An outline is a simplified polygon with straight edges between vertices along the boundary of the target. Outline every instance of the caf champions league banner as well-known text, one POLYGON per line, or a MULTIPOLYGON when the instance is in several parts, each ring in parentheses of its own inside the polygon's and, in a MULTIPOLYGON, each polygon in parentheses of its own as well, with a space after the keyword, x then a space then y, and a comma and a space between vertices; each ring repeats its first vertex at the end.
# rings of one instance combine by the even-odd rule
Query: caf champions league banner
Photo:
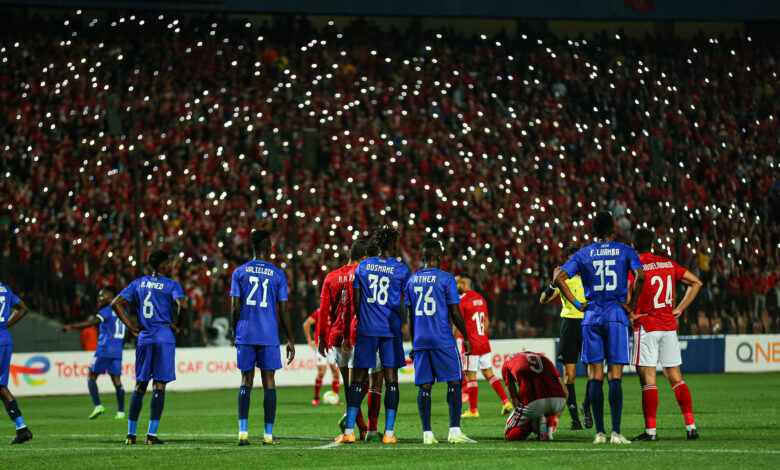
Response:
MULTIPOLYGON (((33 396, 79 394, 87 394, 86 380, 94 352, 52 352, 48 353, 13 353, 10 369, 9 386, 16 396, 33 396)), ((168 390, 175 391, 237 388, 240 384, 240 373, 236 366, 236 351, 234 347, 215 347, 211 348, 179 348, 176 352, 176 381, 169 385, 168 390)), ((306 344, 298 344, 296 348, 296 357, 289 366, 283 360, 284 368, 276 373, 276 386, 303 386, 313 384, 316 368, 315 351, 306 344)), ((535 351, 554 359, 555 345, 554 339, 522 339, 518 340, 496 340, 491 342, 493 366, 497 373, 507 357, 514 353, 524 351, 535 351)), ((123 355, 122 372, 122 383, 129 392, 134 386, 134 369, 135 355, 133 350, 125 350, 123 355)), ((399 382, 412 383, 414 379, 414 367, 407 359, 407 366, 399 370, 399 382)), ((111 391, 109 378, 99 378, 98 382, 103 391, 111 391)), ((406 342, 405 349, 408 355, 410 345, 406 342)), ((285 354, 283 345, 280 350, 285 354)))

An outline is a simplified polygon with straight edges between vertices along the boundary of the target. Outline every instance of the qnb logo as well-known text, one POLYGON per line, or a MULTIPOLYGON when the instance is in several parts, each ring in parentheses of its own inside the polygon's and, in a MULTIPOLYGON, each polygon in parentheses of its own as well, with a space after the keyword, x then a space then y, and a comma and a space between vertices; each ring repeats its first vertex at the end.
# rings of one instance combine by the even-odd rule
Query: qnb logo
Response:
POLYGON ((736 356, 739 361, 745 363, 757 363, 761 362, 768 363, 776 363, 780 362, 780 342, 770 342, 763 344, 757 342, 753 344, 746 342, 741 342, 736 349, 736 356))
POLYGON ((15 386, 19 386, 19 375, 21 375, 27 384, 34 386, 39 386, 46 383, 46 378, 34 379, 33 376, 38 376, 46 374, 50 368, 50 361, 44 356, 33 356, 27 360, 24 366, 10 365, 9 373, 13 380, 15 386))

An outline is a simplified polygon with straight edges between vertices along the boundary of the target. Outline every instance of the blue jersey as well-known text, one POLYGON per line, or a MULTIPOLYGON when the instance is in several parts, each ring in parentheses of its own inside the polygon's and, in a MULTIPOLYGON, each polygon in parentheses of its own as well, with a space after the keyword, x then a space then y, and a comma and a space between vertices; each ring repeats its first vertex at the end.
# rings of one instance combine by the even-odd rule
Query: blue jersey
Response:
POLYGON ((173 313, 173 303, 177 299, 185 297, 182 289, 179 283, 166 277, 159 277, 145 276, 131 282, 120 294, 127 301, 135 304, 138 311, 138 318, 141 326, 138 338, 138 345, 149 344, 175 343, 173 332, 165 323, 172 323, 173 313))
POLYGON ((424 269, 413 274, 407 283, 404 292, 405 304, 411 309, 410 316, 413 315, 414 329, 413 345, 415 350, 444 348, 456 345, 450 324, 448 305, 455 305, 461 303, 455 279, 452 275, 438 269, 424 269))
POLYGON ((121 358, 126 327, 116 315, 110 305, 99 310, 96 316, 100 321, 98 347, 97 345, 96 355, 109 358, 121 358))
POLYGON ((241 308, 238 321, 235 327, 235 344, 276 346, 280 345, 278 330, 277 302, 288 301, 286 274, 277 267, 266 261, 253 260, 235 269, 232 277, 230 296, 240 298, 241 308))
POLYGON ((393 258, 385 258, 373 257, 365 260, 358 265, 355 274, 354 289, 360 289, 361 297, 356 329, 357 335, 380 337, 402 337, 400 312, 402 292, 410 275, 408 268, 393 258))
POLYGON ((599 324, 607 322, 628 323, 627 313, 617 303, 626 301, 628 285, 628 273, 644 266, 633 248, 621 243, 612 241, 604 243, 594 243, 580 250, 571 257, 561 268, 571 277, 580 274, 586 299, 588 303, 582 324, 599 324))
POLYGON ((7 322, 10 316, 12 307, 13 307, 21 301, 13 292, 9 287, 4 284, 0 283, 0 345, 9 345, 13 344, 12 338, 7 328, 7 322))

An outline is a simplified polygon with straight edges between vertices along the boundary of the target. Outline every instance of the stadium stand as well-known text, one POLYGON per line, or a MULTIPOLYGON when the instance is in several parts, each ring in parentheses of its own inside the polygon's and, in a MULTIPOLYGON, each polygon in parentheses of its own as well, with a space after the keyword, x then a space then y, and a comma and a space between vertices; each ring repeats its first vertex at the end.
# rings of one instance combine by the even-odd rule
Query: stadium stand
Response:
POLYGON ((323 274, 343 263, 348 240, 384 223, 398 222, 405 263, 416 267, 418 254, 410 249, 432 232, 447 242, 446 271, 470 273, 490 304, 492 337, 551 336, 557 318, 550 307, 536 305, 536 291, 549 280, 566 244, 588 242, 589 216, 598 206, 612 209, 625 241, 631 226, 645 223, 658 233, 657 248, 671 254, 705 281, 705 289, 680 323, 680 333, 777 332, 780 325, 780 209, 778 171, 778 69, 772 40, 748 37, 582 37, 467 35, 453 31, 383 30, 364 20, 318 28, 303 17, 281 17, 263 25, 221 18, 152 14, 94 18, 85 14, 53 19, 9 15, 1 19, 0 82, 0 239, 3 247, 2 276, 35 309, 65 322, 91 313, 95 290, 105 284, 124 285, 137 269, 133 232, 133 160, 139 161, 144 256, 160 245, 181 254, 178 276, 194 304, 191 341, 201 342, 199 315, 226 316, 230 269, 247 258, 245 243, 252 228, 265 228, 275 233, 275 258, 288 275, 296 315, 301 319, 315 309, 323 274))

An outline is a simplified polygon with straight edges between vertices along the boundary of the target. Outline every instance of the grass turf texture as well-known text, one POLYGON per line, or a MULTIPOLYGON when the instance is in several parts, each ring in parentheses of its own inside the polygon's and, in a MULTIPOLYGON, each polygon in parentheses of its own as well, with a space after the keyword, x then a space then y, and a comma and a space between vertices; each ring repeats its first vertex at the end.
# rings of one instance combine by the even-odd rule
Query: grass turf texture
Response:
MULTIPOLYGON (((433 430, 441 444, 423 448, 421 427, 417 411, 415 387, 401 385, 401 401, 396 426, 397 446, 361 443, 330 447, 343 407, 310 404, 313 387, 279 389, 275 434, 281 445, 276 447, 262 446, 262 388, 254 389, 249 423, 251 447, 237 447, 237 390, 168 393, 158 436, 168 443, 164 446, 143 446, 149 411, 151 393, 147 393, 138 428, 139 444, 125 447, 126 421, 114 421, 115 397, 107 393, 100 395, 107 412, 92 422, 86 418, 93 406, 87 396, 20 398, 19 402, 25 418, 35 436, 31 442, 3 449, 2 468, 106 468, 119 469, 216 468, 330 468, 346 465, 373 468, 475 468, 516 463, 535 468, 557 465, 575 465, 579 468, 652 468, 664 465, 676 468, 772 468, 780 462, 780 408, 777 403, 780 374, 689 375, 685 377, 692 393, 697 426, 701 435, 700 441, 686 441, 684 423, 670 386, 659 376, 659 404, 658 423, 659 442, 593 446, 594 430, 569 431, 569 414, 565 410, 554 442, 505 442, 498 398, 486 382, 480 381, 480 419, 463 419, 462 428, 478 445, 447 445, 448 419, 444 385, 438 383, 433 389, 433 430)), ((641 408, 641 389, 635 376, 624 378, 623 434, 630 439, 644 430, 641 408)), ((13 425, 7 421, 1 438, 9 442, 13 436, 13 425)), ((586 381, 578 378, 577 395, 581 402, 586 381)), ((110 389, 107 378, 98 381, 103 390, 110 389)), ((607 428, 610 432, 608 407, 605 403, 607 428)), ((383 428, 383 409, 379 429, 383 428)))

